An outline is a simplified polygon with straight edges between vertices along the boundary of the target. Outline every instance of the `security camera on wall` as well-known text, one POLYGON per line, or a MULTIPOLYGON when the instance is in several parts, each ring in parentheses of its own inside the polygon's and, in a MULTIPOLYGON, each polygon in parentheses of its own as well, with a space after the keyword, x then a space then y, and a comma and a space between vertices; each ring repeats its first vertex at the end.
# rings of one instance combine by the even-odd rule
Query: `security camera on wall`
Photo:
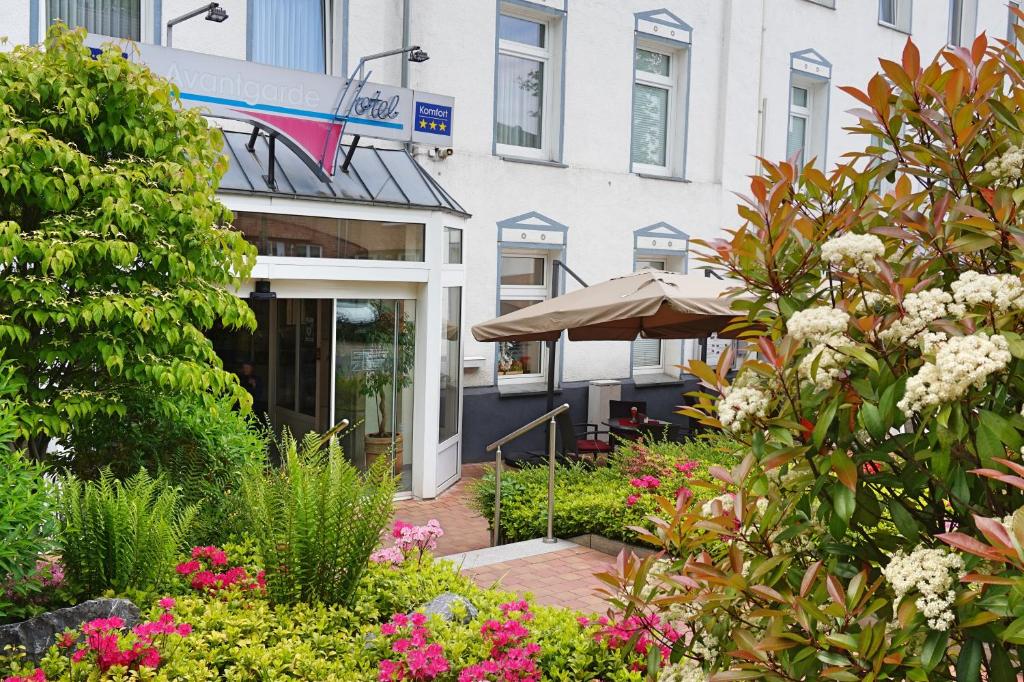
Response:
POLYGON ((441 160, 443 161, 454 154, 454 149, 448 148, 434 147, 428 151, 428 157, 434 159, 441 160))

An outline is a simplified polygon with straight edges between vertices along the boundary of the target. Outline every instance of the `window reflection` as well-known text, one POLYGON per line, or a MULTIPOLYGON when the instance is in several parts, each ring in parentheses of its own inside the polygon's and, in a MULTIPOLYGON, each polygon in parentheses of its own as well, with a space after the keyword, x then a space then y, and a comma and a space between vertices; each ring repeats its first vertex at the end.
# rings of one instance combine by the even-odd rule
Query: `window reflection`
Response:
POLYGON ((236 212, 234 227, 240 231, 248 241, 256 246, 259 256, 302 257, 424 262, 424 224, 289 215, 236 212))

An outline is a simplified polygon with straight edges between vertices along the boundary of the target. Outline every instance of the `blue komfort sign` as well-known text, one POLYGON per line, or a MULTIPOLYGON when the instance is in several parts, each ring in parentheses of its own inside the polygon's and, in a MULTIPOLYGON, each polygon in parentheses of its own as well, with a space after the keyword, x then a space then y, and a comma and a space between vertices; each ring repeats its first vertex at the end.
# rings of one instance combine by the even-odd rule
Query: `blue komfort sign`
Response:
POLYGON ((452 133, 452 107, 430 102, 417 101, 413 120, 414 130, 419 133, 450 137, 452 133))
POLYGON ((205 115, 240 120, 274 133, 323 179, 334 173, 342 133, 403 142, 418 142, 449 146, 451 142, 451 123, 454 101, 451 97, 369 82, 357 94, 357 87, 346 88, 346 78, 280 68, 246 61, 140 43, 135 43, 90 33, 85 44, 97 52, 112 42, 130 60, 140 62, 178 87, 182 106, 200 109, 205 115), (414 108, 432 116, 423 130, 413 123, 414 108), (340 112, 352 111, 347 120, 340 112))

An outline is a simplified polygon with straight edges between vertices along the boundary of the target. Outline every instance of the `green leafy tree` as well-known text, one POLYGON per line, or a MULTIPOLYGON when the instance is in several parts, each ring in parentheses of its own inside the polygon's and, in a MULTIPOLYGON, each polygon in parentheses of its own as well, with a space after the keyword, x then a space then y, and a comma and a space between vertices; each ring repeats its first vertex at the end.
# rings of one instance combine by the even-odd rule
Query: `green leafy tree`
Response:
POLYGON ((124 413, 122 397, 128 390, 156 394, 229 395, 246 405, 250 400, 233 375, 224 370, 204 332, 216 322, 232 327, 255 325, 250 309, 228 289, 251 271, 255 252, 229 225, 232 214, 216 200, 215 192, 226 167, 220 136, 195 110, 182 109, 175 87, 111 47, 95 57, 83 44, 84 32, 57 25, 50 30, 44 47, 19 47, 0 56, 0 338, 24 395, 18 437, 36 458, 43 455, 49 437, 66 433, 74 422, 90 415, 124 413))

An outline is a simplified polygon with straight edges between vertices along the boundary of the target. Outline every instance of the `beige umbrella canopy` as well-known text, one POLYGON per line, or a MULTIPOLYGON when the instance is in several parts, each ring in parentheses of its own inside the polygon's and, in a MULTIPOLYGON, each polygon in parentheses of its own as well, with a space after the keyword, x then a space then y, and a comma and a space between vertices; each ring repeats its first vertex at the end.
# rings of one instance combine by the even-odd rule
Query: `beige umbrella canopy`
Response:
POLYGON ((742 313, 732 308, 733 298, 722 297, 730 283, 700 274, 685 274, 646 269, 636 273, 612 279, 541 302, 474 326, 472 332, 475 339, 482 342, 519 341, 555 341, 567 329, 570 340, 632 340, 638 337, 662 339, 699 338, 715 333, 721 336, 736 336, 740 330, 722 331, 742 313))

